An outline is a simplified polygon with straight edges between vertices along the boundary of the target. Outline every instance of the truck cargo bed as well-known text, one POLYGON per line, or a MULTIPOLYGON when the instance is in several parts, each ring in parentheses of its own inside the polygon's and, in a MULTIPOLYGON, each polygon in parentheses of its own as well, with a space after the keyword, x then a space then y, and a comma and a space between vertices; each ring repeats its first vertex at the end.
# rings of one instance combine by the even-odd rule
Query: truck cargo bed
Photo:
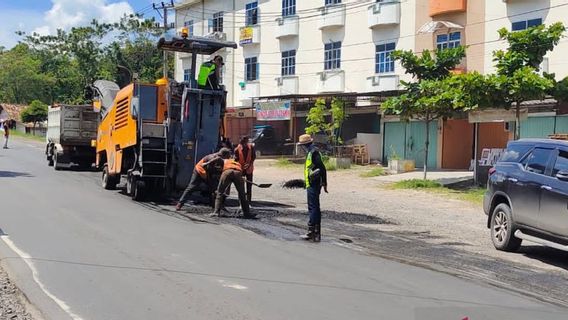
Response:
POLYGON ((50 107, 48 113, 48 123, 47 138, 49 142, 64 145, 90 145, 91 140, 96 139, 98 122, 98 113, 96 113, 91 105, 57 105, 59 106, 50 107))

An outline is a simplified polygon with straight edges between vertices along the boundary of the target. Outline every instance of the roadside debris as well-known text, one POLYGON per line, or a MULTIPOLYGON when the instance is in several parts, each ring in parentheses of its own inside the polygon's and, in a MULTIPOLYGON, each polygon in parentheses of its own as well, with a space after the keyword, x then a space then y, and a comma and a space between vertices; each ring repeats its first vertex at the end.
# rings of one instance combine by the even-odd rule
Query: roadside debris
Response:
POLYGON ((285 182, 282 186, 282 188, 293 189, 304 189, 305 187, 305 181, 302 179, 292 179, 294 180, 289 180, 285 182))
POLYGON ((0 319, 23 320, 29 320, 33 319, 31 315, 26 312, 24 305, 21 300, 21 295, 16 287, 8 278, 6 273, 0 268, 0 319))

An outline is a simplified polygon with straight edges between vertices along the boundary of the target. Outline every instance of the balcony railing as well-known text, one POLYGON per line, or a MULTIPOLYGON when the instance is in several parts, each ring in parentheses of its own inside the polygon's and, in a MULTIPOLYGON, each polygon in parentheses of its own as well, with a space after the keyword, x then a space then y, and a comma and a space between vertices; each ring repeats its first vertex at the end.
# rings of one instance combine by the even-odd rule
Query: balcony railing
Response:
POLYGON ((344 4, 338 5, 331 5, 320 8, 321 12, 321 15, 319 23, 319 29, 321 30, 329 28, 343 27, 345 24, 346 8, 344 4))
POLYGON ((299 35, 299 16, 291 16, 289 17, 283 17, 276 20, 278 24, 276 31, 276 38, 294 37, 299 35))
POLYGON ((298 94, 299 92, 299 80, 298 76, 284 76, 282 77, 276 79, 280 92, 280 95, 285 95, 298 94))
POLYGON ((324 93, 345 92, 345 72, 342 70, 329 70, 331 71, 326 71, 318 73, 319 77, 318 86, 318 90, 317 88, 318 93, 324 93))
POLYGON ((369 28, 373 28, 378 27, 385 25, 394 25, 400 23, 401 7, 400 1, 396 0, 386 0, 388 1, 378 2, 368 7, 368 24, 369 28))
POLYGON ((370 92, 385 91, 389 91, 398 90, 400 82, 399 80, 399 76, 394 74, 379 74, 367 78, 367 90, 370 92))

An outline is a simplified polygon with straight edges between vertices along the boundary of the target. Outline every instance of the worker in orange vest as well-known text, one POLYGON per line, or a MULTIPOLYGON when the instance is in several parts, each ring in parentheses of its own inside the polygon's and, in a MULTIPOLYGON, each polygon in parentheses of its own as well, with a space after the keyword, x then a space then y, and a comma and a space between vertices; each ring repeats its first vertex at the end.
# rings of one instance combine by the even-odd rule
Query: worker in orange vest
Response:
POLYGON ((221 210, 227 197, 226 193, 231 184, 234 184, 237 191, 244 218, 253 218, 257 215, 250 213, 250 208, 245 194, 242 168, 238 161, 231 159, 226 159, 224 162, 223 171, 221 175, 216 194, 215 206, 214 211, 211 215, 221 217, 222 215, 221 210))
POLYGON ((253 144, 249 143, 249 137, 244 135, 241 139, 239 144, 235 150, 235 160, 239 162, 243 170, 243 174, 247 181, 246 183, 247 187, 247 199, 250 204, 252 197, 252 187, 254 166, 254 162, 256 158, 255 151, 253 144))
POLYGON ((196 164, 190 181, 176 206, 176 210, 180 210, 193 192, 199 190, 201 184, 204 183, 208 184, 209 188, 209 193, 213 194, 217 185, 218 177, 222 171, 223 165, 224 164, 222 160, 231 158, 231 150, 223 147, 219 152, 205 156, 196 164))

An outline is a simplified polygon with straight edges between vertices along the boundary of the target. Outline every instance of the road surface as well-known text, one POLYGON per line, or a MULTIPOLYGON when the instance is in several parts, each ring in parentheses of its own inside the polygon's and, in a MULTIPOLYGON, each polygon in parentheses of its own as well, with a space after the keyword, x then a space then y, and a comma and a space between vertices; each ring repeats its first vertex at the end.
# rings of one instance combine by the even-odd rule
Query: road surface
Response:
POLYGON ((158 212, 136 203, 117 191, 105 191, 100 186, 98 172, 55 171, 47 166, 41 144, 13 139, 11 149, 0 151, 0 257, 9 274, 35 306, 49 319, 351 319, 509 319, 566 319, 567 310, 499 289, 466 281, 447 275, 361 254, 329 242, 318 244, 274 240, 230 225, 192 222, 158 212))

